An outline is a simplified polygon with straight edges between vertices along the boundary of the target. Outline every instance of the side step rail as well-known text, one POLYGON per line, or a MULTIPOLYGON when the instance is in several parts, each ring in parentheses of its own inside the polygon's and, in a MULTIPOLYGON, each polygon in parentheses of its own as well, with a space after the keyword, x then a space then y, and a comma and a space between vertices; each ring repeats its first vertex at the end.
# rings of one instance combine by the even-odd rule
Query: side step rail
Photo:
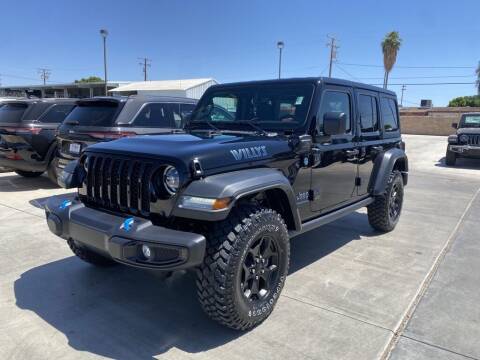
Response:
POLYGON ((302 224, 302 228, 298 231, 294 230, 289 232, 290 239, 292 238, 316 228, 334 221, 340 218, 361 208, 365 207, 369 205, 374 201, 374 197, 369 197, 358 202, 340 209, 334 211, 327 214, 306 222, 302 224))

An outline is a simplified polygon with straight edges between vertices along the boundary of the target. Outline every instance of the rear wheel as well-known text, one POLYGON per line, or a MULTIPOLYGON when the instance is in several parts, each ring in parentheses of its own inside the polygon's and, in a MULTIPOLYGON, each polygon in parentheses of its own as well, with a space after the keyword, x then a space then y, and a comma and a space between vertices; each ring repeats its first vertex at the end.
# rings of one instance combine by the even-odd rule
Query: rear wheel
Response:
POLYGON ((228 219, 215 225, 207 238, 208 243, 207 252, 203 264, 197 272, 197 286, 199 300, 205 312, 213 319, 230 328, 241 330, 247 330, 257 325, 266 319, 272 312, 282 290, 288 272, 290 248, 287 228, 281 216, 272 209, 258 209, 250 207, 243 207, 233 210, 228 219))
POLYGON ((447 149, 446 156, 446 161, 445 161, 447 166, 454 166, 456 163, 457 155, 455 152, 448 150, 447 149))
POLYGON ((98 254, 98 253, 94 252, 83 246, 82 246, 73 240, 68 240, 68 244, 73 253, 82 260, 93 265, 103 267, 111 266, 118 264, 114 260, 104 256, 98 254))
POLYGON ((16 171, 14 172, 23 177, 29 178, 33 178, 41 176, 44 173, 42 172, 32 172, 20 170, 14 170, 16 171))
POLYGON ((403 179, 400 171, 395 170, 390 174, 386 188, 385 193, 376 197, 374 202, 367 207, 369 223, 375 229, 384 232, 392 231, 398 223, 403 205, 404 190, 403 185, 403 179))

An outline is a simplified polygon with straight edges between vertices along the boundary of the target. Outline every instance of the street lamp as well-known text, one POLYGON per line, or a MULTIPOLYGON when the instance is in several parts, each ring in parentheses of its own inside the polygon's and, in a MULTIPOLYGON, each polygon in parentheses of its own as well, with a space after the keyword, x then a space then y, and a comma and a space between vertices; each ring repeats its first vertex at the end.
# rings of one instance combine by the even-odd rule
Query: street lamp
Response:
POLYGON ((281 78, 281 74, 282 56, 282 51, 285 45, 283 41, 278 41, 277 43, 277 47, 279 50, 279 61, 278 76, 279 80, 281 78))
POLYGON ((108 94, 107 83, 107 63, 106 44, 106 39, 108 35, 108 31, 105 29, 101 29, 100 32, 101 37, 102 35, 103 40, 104 60, 104 75, 105 87, 104 92, 105 90, 105 96, 109 95, 108 94))

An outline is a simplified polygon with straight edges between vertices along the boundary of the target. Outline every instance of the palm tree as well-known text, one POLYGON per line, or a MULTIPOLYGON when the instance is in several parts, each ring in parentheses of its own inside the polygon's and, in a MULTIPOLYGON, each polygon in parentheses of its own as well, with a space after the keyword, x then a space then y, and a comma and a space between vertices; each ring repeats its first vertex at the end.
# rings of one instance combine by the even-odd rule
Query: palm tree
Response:
POLYGON ((392 31, 386 35, 381 44, 383 55, 384 66, 385 70, 384 81, 384 88, 387 88, 388 83, 388 79, 390 71, 392 70, 397 58, 397 54, 400 48, 402 40, 399 36, 399 33, 396 31, 392 31))
POLYGON ((480 97, 480 62, 479 60, 478 66, 476 70, 477 78, 476 85, 477 83, 477 92, 480 97))

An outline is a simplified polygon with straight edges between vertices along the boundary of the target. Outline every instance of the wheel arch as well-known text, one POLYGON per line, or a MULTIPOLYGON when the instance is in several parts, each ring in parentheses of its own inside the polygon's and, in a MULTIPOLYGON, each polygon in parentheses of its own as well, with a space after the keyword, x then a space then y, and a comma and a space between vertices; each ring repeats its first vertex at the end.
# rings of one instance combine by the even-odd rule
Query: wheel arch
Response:
POLYGON ((380 195, 385 191, 390 173, 395 170, 400 171, 403 180, 403 184, 407 186, 408 180, 408 172, 409 168, 408 161, 408 157, 402 149, 395 148, 387 151, 381 155, 377 156, 375 160, 372 177, 370 184, 370 192, 374 195, 380 195))
POLYGON ((186 196, 194 196, 210 198, 231 198, 232 200, 228 208, 220 211, 202 210, 196 210, 180 208, 177 203, 172 213, 175 216, 210 221, 217 221, 226 219, 233 208, 245 201, 254 199, 260 197, 264 198, 272 208, 274 210, 281 214, 288 226, 289 230, 299 230, 301 227, 301 223, 292 186, 282 172, 276 169, 264 168, 257 169, 248 169, 210 176, 202 179, 196 180, 191 183, 182 191, 181 195, 186 196))

